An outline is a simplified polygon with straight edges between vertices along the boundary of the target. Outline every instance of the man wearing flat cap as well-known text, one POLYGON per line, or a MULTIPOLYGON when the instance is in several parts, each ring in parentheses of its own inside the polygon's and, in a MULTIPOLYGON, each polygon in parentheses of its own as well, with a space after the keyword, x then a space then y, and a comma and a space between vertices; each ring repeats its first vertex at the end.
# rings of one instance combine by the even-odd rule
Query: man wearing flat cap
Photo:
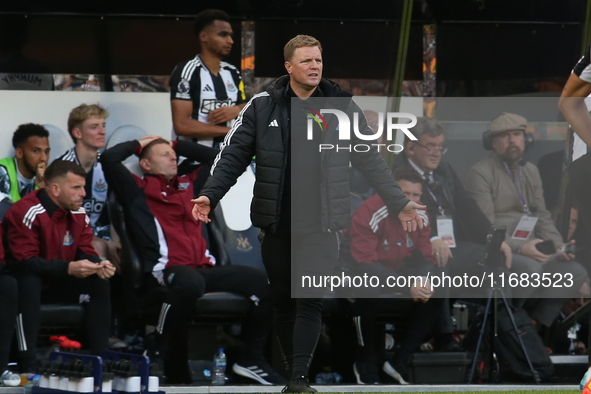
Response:
MULTIPOLYGON (((486 251, 485 245, 491 224, 472 197, 466 192, 458 175, 451 165, 442 158, 448 149, 445 145, 445 131, 442 125, 434 118, 420 117, 411 131, 417 140, 406 140, 404 153, 399 155, 394 163, 394 168, 410 167, 417 171, 424 179, 422 201, 427 207, 427 211, 432 222, 430 238, 433 254, 439 267, 446 267, 447 272, 453 275, 462 275, 466 273, 473 275, 481 275, 486 251)), ((501 249, 505 255, 506 268, 512 268, 510 247, 503 242, 501 249)))
POLYGON ((558 313, 564 300, 560 297, 572 297, 571 293, 578 291, 588 296, 589 288, 586 283, 587 274, 584 268, 573 260, 574 255, 562 253, 554 256, 565 245, 562 237, 556 228, 545 205, 541 178, 536 166, 523 160, 526 143, 527 120, 521 116, 509 113, 503 113, 491 122, 485 134, 485 147, 493 151, 488 157, 474 165, 470 170, 464 182, 465 188, 473 197, 494 226, 506 226, 506 240, 513 252, 512 264, 527 267, 528 279, 542 278, 544 273, 559 274, 572 274, 573 283, 562 291, 552 286, 539 286, 531 287, 532 297, 541 298, 534 302, 527 302, 524 306, 531 318, 549 327, 558 313), (540 251, 537 246, 546 240, 549 245, 552 250, 540 251))

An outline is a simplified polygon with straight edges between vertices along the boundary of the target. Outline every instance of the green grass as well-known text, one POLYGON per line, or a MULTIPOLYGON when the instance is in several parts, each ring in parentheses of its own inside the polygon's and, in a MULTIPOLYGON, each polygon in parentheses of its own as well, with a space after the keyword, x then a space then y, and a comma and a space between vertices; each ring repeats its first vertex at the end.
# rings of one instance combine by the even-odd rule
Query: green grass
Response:
MULTIPOLYGON (((452 392, 445 392, 445 394, 497 394, 501 393, 524 394, 580 394, 579 390, 524 390, 508 391, 504 391, 498 390, 500 391, 474 391, 452 392)), ((418 392, 412 394, 430 394, 433 392, 418 392)))
MULTIPOLYGON (((580 394, 580 390, 518 390, 514 391, 502 390, 496 391, 466 391, 450 392, 436 391, 445 394, 498 394, 502 393, 521 394, 580 394)), ((434 392, 412 392, 412 394, 431 394, 434 392)), ((383 392, 378 393, 362 393, 365 394, 386 394, 383 392)), ((324 393, 327 394, 343 394, 336 392, 334 393, 324 393)), ((392 391, 392 393, 397 393, 397 391, 392 391)))

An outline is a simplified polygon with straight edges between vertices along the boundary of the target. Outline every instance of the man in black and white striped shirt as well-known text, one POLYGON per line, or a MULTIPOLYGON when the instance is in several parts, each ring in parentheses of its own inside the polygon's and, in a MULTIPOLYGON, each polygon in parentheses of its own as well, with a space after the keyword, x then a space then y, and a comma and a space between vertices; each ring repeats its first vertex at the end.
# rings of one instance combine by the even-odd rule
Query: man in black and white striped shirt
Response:
POLYGON ((229 130, 232 122, 238 115, 246 101, 243 83, 238 69, 234 66, 221 60, 230 53, 233 43, 232 37, 233 33, 228 14, 220 10, 206 10, 197 15, 195 22, 195 32, 199 38, 200 46, 200 52, 191 60, 179 63, 174 69, 170 80, 171 102, 174 132, 179 139, 189 139, 211 147, 217 147, 229 130))
POLYGON ((119 267, 119 251, 121 247, 118 236, 111 226, 107 207, 108 201, 108 187, 99 158, 99 149, 104 148, 106 139, 105 123, 110 113, 98 104, 81 104, 70 112, 68 123, 68 130, 74 142, 75 146, 60 156, 56 160, 72 161, 82 166, 86 173, 86 183, 85 190, 86 194, 83 200, 83 206, 90 220, 91 227, 95 236, 92 243, 99 256, 110 261, 119 267))
MULTIPOLYGON (((573 137, 571 158, 572 162, 568 168, 569 182, 569 190, 574 198, 572 207, 577 213, 578 223, 572 236, 580 246, 587 246, 591 238, 591 207, 588 202, 591 191, 591 154, 589 154, 589 146, 591 146, 591 118, 588 105, 588 98, 591 94, 591 46, 587 46, 584 54, 576 64, 571 73, 563 90, 559 103, 559 107, 575 134, 573 137)), ((587 261, 586 267, 589 271, 589 248, 580 248, 577 252, 578 261, 587 261)))

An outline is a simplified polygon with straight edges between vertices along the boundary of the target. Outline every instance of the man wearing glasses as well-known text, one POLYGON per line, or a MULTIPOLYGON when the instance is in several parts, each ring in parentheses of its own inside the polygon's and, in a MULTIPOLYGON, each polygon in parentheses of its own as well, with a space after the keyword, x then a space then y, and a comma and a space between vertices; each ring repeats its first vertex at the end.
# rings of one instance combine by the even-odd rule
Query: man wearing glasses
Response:
MULTIPOLYGON (((420 201, 427 206, 427 211, 431 219, 431 231, 430 238, 433 254, 439 267, 446 267, 445 270, 449 275, 482 274, 483 268, 482 264, 485 254, 485 243, 491 224, 473 199, 467 194, 458 176, 449 163, 441 160, 447 149, 444 144, 444 129, 437 121, 431 118, 424 117, 418 119, 415 127, 409 130, 417 139, 416 141, 406 140, 404 150, 394 163, 394 168, 412 167, 423 177, 423 193, 420 201)), ((446 351, 459 350, 459 344, 452 340, 451 334, 447 334, 447 338, 441 337, 436 341, 437 350, 446 351)), ((506 258, 505 263, 508 269, 511 265, 511 250, 504 242, 502 248, 506 258)), ((440 332, 446 333, 454 331, 443 322, 449 322, 449 318, 441 319, 440 332)), ((442 309, 443 316, 450 316, 449 303, 446 303, 442 309)))
MULTIPOLYGON (((482 262, 485 252, 484 246, 491 224, 474 199, 468 195, 456 173, 448 162, 442 161, 442 157, 447 151, 444 142, 444 129, 437 121, 431 118, 424 117, 418 119, 416 126, 410 130, 418 140, 414 141, 406 140, 404 152, 394 163, 394 167, 411 166, 424 178, 423 186, 424 192, 422 198, 432 222, 431 241, 433 252, 439 266, 447 266, 447 272, 454 274, 472 273, 483 269, 476 262, 482 262)), ((511 252, 509 246, 503 242, 502 250, 506 257, 506 267, 511 268, 511 252)))

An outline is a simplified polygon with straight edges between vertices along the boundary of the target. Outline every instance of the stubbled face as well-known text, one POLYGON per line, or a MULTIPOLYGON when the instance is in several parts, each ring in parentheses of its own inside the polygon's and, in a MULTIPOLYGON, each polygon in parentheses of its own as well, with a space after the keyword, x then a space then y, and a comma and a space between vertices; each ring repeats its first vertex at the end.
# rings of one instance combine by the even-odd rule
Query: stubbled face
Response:
POLYGON ((199 35, 202 49, 207 51, 221 58, 230 54, 234 42, 233 39, 233 32, 230 23, 216 19, 212 24, 206 27, 199 35))
POLYGON ((82 206, 83 200, 86 194, 84 187, 85 187, 85 178, 69 172, 66 177, 60 177, 49 186, 53 190, 57 190, 56 194, 57 203, 62 209, 76 211, 82 206), (55 189, 55 184, 58 187, 55 189))
POLYGON ((413 183, 409 181, 405 180, 399 180, 398 182, 401 189, 405 196, 410 200, 419 204, 422 193, 422 183, 413 183))
POLYGON ((427 135, 421 135, 418 141, 419 144, 410 141, 405 151, 408 157, 424 171, 427 172, 432 172, 437 168, 441 161, 442 157, 441 149, 444 145, 444 136, 442 133, 440 136, 434 137, 427 135))
POLYGON ((30 173, 32 177, 35 173, 39 164, 43 163, 47 165, 49 159, 50 149, 49 142, 47 138, 35 136, 31 136, 16 149, 16 153, 17 159, 21 159, 25 167, 30 173))
POLYGON ((90 148, 96 149, 100 149, 105 146, 106 128, 106 122, 104 118, 96 117, 91 117, 83 122, 81 126, 73 129, 72 132, 77 139, 84 145, 90 148))
POLYGON ((493 149, 501 158, 504 162, 513 163, 519 161, 523 155, 525 147, 525 133, 521 130, 515 130, 513 131, 508 131, 497 135, 493 137, 493 149))
POLYGON ((143 159, 141 164, 144 171, 152 174, 164 176, 167 179, 171 179, 175 177, 178 171, 177 162, 177 157, 175 152, 172 148, 170 144, 162 143, 161 144, 153 145, 150 150, 149 154, 143 159))
POLYGON ((298 85, 305 90, 312 90, 321 82, 323 66, 321 52, 318 47, 302 47, 295 50, 291 60, 285 62, 285 66, 292 82, 298 85))

